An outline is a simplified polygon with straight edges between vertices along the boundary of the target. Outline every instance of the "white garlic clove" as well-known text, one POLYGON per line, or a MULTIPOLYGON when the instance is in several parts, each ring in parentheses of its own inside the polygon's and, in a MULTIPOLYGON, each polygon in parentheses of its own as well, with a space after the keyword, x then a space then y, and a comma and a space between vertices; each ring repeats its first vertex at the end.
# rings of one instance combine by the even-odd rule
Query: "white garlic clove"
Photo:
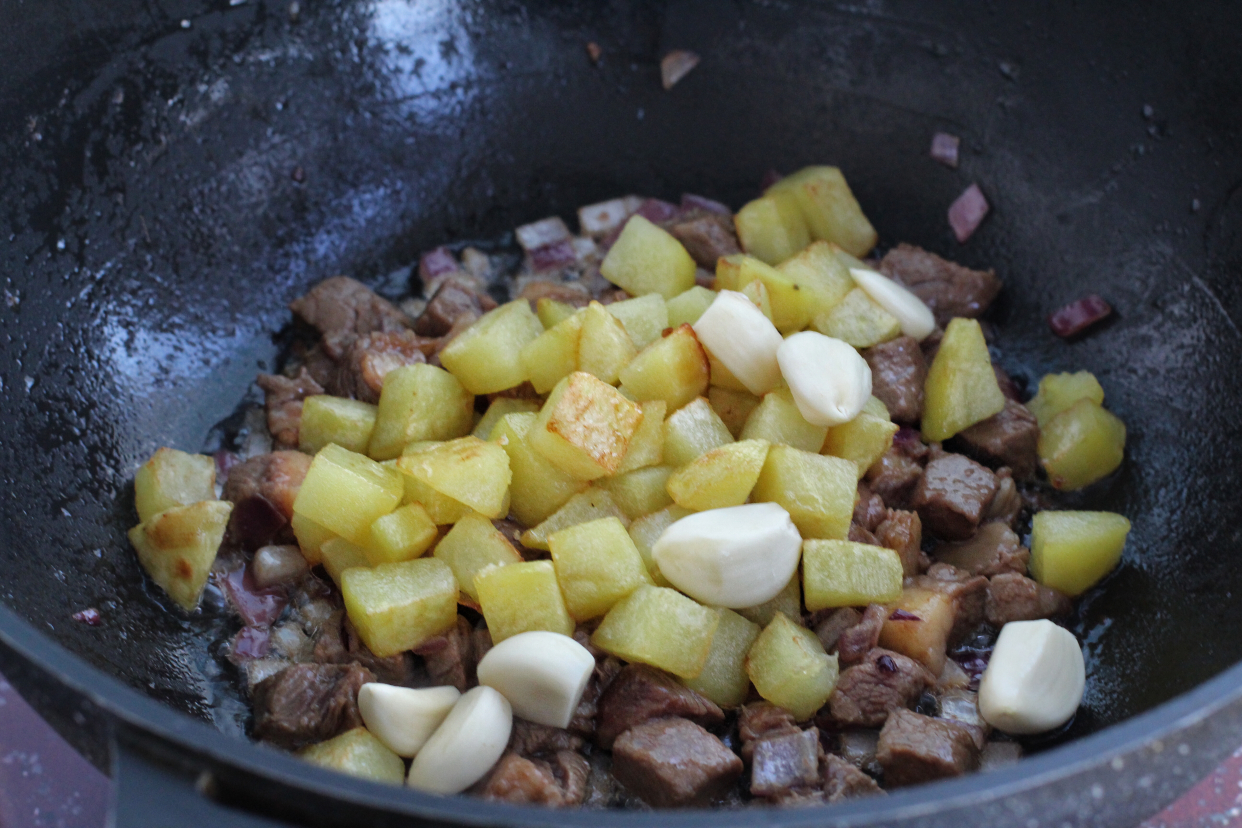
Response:
POLYGON ((997 729, 1010 734, 1037 734, 1057 728, 1072 719, 1081 702, 1085 685, 1085 667, 1081 648, 1072 633, 1048 620, 1010 622, 1002 628, 978 690, 979 710, 985 721, 997 729))
POLYGON ((678 589, 702 603, 731 608, 751 607, 772 599, 787 585, 797 569, 801 554, 802 539, 788 512, 776 503, 756 503, 699 512, 678 520, 667 528, 652 547, 653 558, 663 576, 678 589))
POLYGON ((870 367, 857 350, 844 341, 808 331, 792 335, 783 342, 777 352, 779 366, 793 396, 796 405, 805 420, 816 426, 834 426, 850 421, 858 415, 871 394, 872 378, 870 367))
POLYGON ((851 267, 850 272, 856 284, 864 290, 870 298, 898 320, 903 333, 919 341, 924 339, 934 331, 936 324, 932 312, 920 298, 903 286, 879 273, 869 269, 851 267))
POLYGON ((502 755, 507 745, 512 727, 512 709, 505 697, 491 687, 479 686, 462 695, 444 721, 418 752, 411 765, 407 779, 407 786, 432 793, 447 794, 459 793, 483 777, 502 755))
POLYGON ((509 637, 490 649, 478 664, 477 673, 480 684, 494 688, 508 699, 516 715, 536 723, 563 729, 569 725, 596 665, 593 655, 572 637, 548 631, 529 631, 509 637))
POLYGON ((776 353, 782 342, 781 334, 756 305, 742 293, 722 289, 692 328, 701 344, 753 394, 761 396, 776 387, 781 377, 776 358, 776 353))
POLYGON ((447 686, 419 689, 370 682, 361 686, 358 695, 358 708, 366 728, 397 755, 407 758, 414 757, 444 720, 462 694, 456 688, 447 686))

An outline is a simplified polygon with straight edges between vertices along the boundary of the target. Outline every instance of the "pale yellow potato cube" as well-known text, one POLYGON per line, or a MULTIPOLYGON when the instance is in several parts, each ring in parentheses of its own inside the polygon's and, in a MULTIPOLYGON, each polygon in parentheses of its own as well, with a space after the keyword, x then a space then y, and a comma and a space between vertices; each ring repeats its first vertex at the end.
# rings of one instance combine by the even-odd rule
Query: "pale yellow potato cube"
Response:
POLYGON ((508 494, 511 478, 508 455, 501 446, 467 435, 427 450, 401 456, 396 465, 405 474, 415 478, 440 493, 464 504, 483 515, 494 519, 504 517, 508 510, 508 494))
POLYGON ((475 587, 479 603, 494 644, 522 632, 542 630, 568 635, 573 635, 575 625, 566 608, 563 596, 551 561, 541 560, 485 568, 475 575, 475 587))
POLYGON ((735 439, 739 438, 749 416, 760 403, 760 399, 748 391, 713 386, 708 391, 709 402, 735 439))
POLYGON ((601 479, 601 486, 611 493, 614 501, 628 517, 632 519, 655 512, 672 503, 672 499, 667 489, 668 482, 674 470, 669 466, 649 466, 609 478, 601 479))
POLYGON ((558 469, 531 446, 527 436, 538 416, 529 412, 505 415, 493 431, 493 440, 502 447, 508 456, 512 479, 510 487, 511 496, 510 511, 522 525, 532 527, 541 523, 564 505, 571 497, 587 488, 589 484, 558 469))
POLYGON ((1104 578, 1120 561, 1131 525, 1129 520, 1119 514, 1095 511, 1042 511, 1035 515, 1032 522, 1030 569, 1033 577, 1039 582, 1073 597, 1080 595, 1104 578))
POLYGON ((768 189, 764 195, 788 191, 794 195, 812 237, 835 243, 853 256, 864 257, 875 245, 878 237, 874 228, 866 217, 839 168, 827 166, 813 166, 805 168, 781 180, 768 189))
POLYGON ((745 204, 733 217, 740 245, 745 252, 769 264, 776 264, 790 258, 810 243, 810 234, 795 197, 789 192, 776 191, 745 204))
POLYGON ((673 236, 639 215, 629 217, 623 230, 600 265, 600 272, 606 279, 635 297, 658 292, 667 300, 694 286, 696 265, 693 259, 673 236))
POLYGON ((367 453, 377 417, 377 406, 366 402, 327 395, 314 395, 304 399, 299 430, 299 450, 313 455, 330 442, 357 453, 367 453))
POLYGON ((925 399, 921 428, 926 442, 939 442, 948 439, 961 431, 998 413, 1004 408, 1005 398, 999 387, 980 323, 975 319, 955 318, 948 325, 925 379, 925 399))
MULTIPOLYGON (((475 513, 469 506, 438 492, 422 481, 401 471, 396 459, 383 462, 383 465, 389 466, 401 472, 404 488, 403 502, 407 504, 416 503, 422 506, 436 525, 454 524, 464 516, 475 513)), ((429 449, 442 444, 441 442, 412 443, 404 450, 406 455, 429 449)))
POLYGON ((347 614, 362 640, 375 655, 384 658, 415 648, 431 637, 442 633, 454 626, 457 618, 458 586, 450 568, 442 561, 432 556, 409 561, 383 564, 372 568, 349 568, 340 575, 340 586, 347 614))
POLYGON ((1052 485, 1060 490, 1075 490, 1101 479, 1116 470, 1123 462, 1126 433, 1125 423, 1089 398, 1083 398, 1052 418, 1041 428, 1037 448, 1043 466, 1052 485))
POLYGON ((193 611, 197 606, 229 521, 233 505, 227 501, 206 500, 183 506, 174 506, 155 515, 129 531, 128 536, 137 553, 139 561, 152 580, 186 611, 193 611))
POLYGON ((668 585, 660 574, 652 554, 652 548, 660 536, 671 524, 692 512, 674 504, 660 510, 636 519, 630 525, 627 530, 655 583, 660 586, 668 585))
POLYGON ((640 403, 643 418, 631 439, 625 455, 616 472, 617 475, 650 466, 661 465, 664 461, 664 422, 668 404, 661 400, 653 400, 640 403))
POLYGON ((708 659, 698 676, 684 680, 684 684, 724 708, 737 707, 745 702, 751 684, 746 668, 746 656, 761 630, 760 626, 727 609, 719 608, 717 612, 721 619, 713 637, 708 659))
POLYGON ((346 774, 378 782, 400 785, 405 781, 405 766, 403 760, 364 727, 356 727, 327 740, 301 749, 297 755, 308 762, 346 774))
POLYGON ((895 601, 902 593, 903 571, 901 559, 895 551, 883 547, 840 540, 806 540, 803 544, 803 555, 802 559, 805 603, 808 611, 895 601))
POLYGON ((625 661, 645 663, 683 678, 692 678, 700 674, 710 653, 712 639, 719 623, 719 614, 668 587, 642 586, 612 607, 590 639, 595 646, 625 661))
POLYGON ((537 299, 535 312, 545 329, 549 329, 578 312, 580 309, 570 304, 547 297, 537 299))
POLYGON ((1089 399, 1098 405, 1103 406, 1105 394, 1102 387, 1094 375, 1087 371, 1072 373, 1047 374, 1040 381, 1037 395, 1026 404, 1031 413, 1035 416, 1041 428, 1047 424, 1050 420, 1082 399, 1089 399))
POLYGON ((867 293, 860 288, 855 288, 829 310, 821 313, 814 318, 813 327, 819 332, 831 337, 840 339, 857 348, 867 348, 898 337, 902 334, 900 323, 893 315, 872 300, 867 293))
POLYGON ((733 437, 728 428, 705 397, 699 397, 670 415, 664 422, 664 463, 676 468, 687 464, 713 449, 732 443, 733 437))
POLYGON ((645 565, 625 527, 618 518, 605 518, 560 530, 549 537, 549 545, 556 574, 570 615, 578 622, 604 615, 615 604, 641 586, 652 583, 645 565))
POLYGON ((791 618, 800 618, 802 613, 801 577, 796 571, 785 587, 773 598, 768 601, 753 607, 737 609, 738 613, 748 620, 762 627, 766 627, 779 612, 791 618))
POLYGON ((609 304, 605 309, 620 321, 635 347, 641 349, 662 337, 664 330, 670 327, 669 310, 663 297, 656 292, 648 295, 609 304))
POLYGON ((549 550, 548 539, 551 534, 572 526, 608 517, 615 517, 627 524, 629 519, 606 489, 592 487, 569 498, 564 505, 542 522, 522 533, 520 540, 524 546, 533 549, 549 550))
POLYGON ((488 566, 500 566, 521 563, 523 559, 503 534, 488 520, 476 514, 464 518, 456 524, 435 547, 434 556, 442 560, 450 567, 462 591, 477 603, 478 595, 475 585, 475 576, 488 566))
POLYGON ((313 567, 321 562, 321 547, 325 542, 339 536, 302 515, 294 513, 290 521, 290 525, 301 551, 309 566, 313 567))
POLYGON ((667 481, 667 491, 673 501, 684 508, 699 511, 742 505, 746 502, 763 469, 770 444, 765 440, 745 440, 714 449, 678 470, 667 481))
POLYGON ((674 411, 706 392, 710 376, 707 355, 688 324, 683 324, 666 336, 643 349, 620 373, 621 387, 639 401, 662 400, 667 403, 669 411, 674 411))
MULTIPOLYGON (((750 256, 742 257, 731 262, 726 268, 737 287, 743 293, 762 285, 770 308, 768 315, 781 333, 786 335, 806 328, 818 313, 826 313, 841 300, 834 296, 833 284, 820 274, 829 268, 825 263, 830 259, 834 268, 841 267, 831 250, 821 246, 817 248, 813 268, 805 251, 777 268, 750 256)), ((846 278, 850 279, 852 288, 852 277, 846 272, 846 278)))
POLYGON ((406 491, 401 474, 394 468, 384 466, 363 455, 329 443, 316 455, 309 468, 294 502, 293 510, 332 532, 359 545, 365 545, 369 538, 371 524, 378 518, 394 510, 406 491))
POLYGON ((694 325, 716 298, 716 292, 700 285, 696 285, 688 290, 667 301, 666 306, 668 317, 668 327, 676 328, 683 324, 694 325))
POLYGON ((519 299, 491 310, 455 337, 439 354, 441 365, 461 381, 462 385, 474 395, 498 392, 519 385, 527 379, 520 357, 523 347, 544 332, 543 326, 531 310, 529 302, 524 299, 519 299))
POLYGON ((433 543, 438 535, 437 526, 422 505, 415 503, 401 506, 390 513, 377 519, 371 526, 369 542, 366 546, 366 554, 371 565, 409 560, 421 556, 433 543))
POLYGON ((538 393, 546 394, 564 377, 576 370, 578 363, 580 341, 585 311, 580 311, 563 320, 523 346, 519 356, 524 374, 538 393))
POLYGON ((326 541, 321 545, 320 562, 334 583, 340 585, 342 573, 350 568, 370 568, 372 565, 366 549, 343 538, 337 537, 326 541))
POLYGON ((764 439, 775 445, 783 445, 809 452, 820 452, 828 431, 827 427, 816 426, 806 421, 799 411, 791 393, 788 389, 778 389, 764 395, 760 402, 750 413, 741 431, 740 439, 764 439))
POLYGON ((579 342, 577 370, 591 374, 606 383, 615 384, 621 369, 631 361, 638 351, 619 319, 611 314, 603 305, 593 300, 583 314, 582 329, 579 342))
POLYGON ((492 401, 472 432, 473 436, 483 440, 493 440, 493 432, 496 426, 504 416, 513 413, 537 413, 540 407, 539 402, 535 400, 507 397, 497 397, 492 401))
POLYGON ((837 426, 830 427, 821 452, 852 461, 858 466, 858 479, 864 478, 868 469, 890 449, 899 426, 891 421, 887 409, 881 401, 872 395, 864 405, 863 409, 855 419, 837 426))
POLYGON ((590 480, 615 473, 620 466, 629 444, 643 417, 641 407, 623 396, 612 386, 587 373, 575 372, 556 384, 526 437, 532 447, 563 472, 583 480, 590 480))
POLYGON ((367 453, 377 461, 399 457, 406 445, 415 441, 452 439, 469 433, 473 425, 474 396, 449 372, 431 365, 419 364, 394 369, 386 375, 377 408, 377 416, 367 453))
POLYGON ((815 454, 775 444, 769 451, 762 471, 751 495, 754 502, 775 502, 787 510, 803 538, 842 539, 847 538, 857 495, 856 464, 840 458, 815 454))
POLYGON ((144 522, 167 509, 215 499, 215 463, 212 457, 188 453, 164 447, 157 450, 148 461, 139 468, 134 477, 135 503, 140 522, 144 522))
POLYGON ((825 704, 835 688, 839 673, 837 655, 828 656, 815 633, 792 621, 782 613, 778 613, 751 646, 746 661, 747 672, 756 689, 763 698, 789 711, 800 721, 809 719, 825 704))
POLYGON ((776 269, 796 286, 796 290, 782 295, 781 302, 788 310, 791 319, 806 319, 804 326, 811 323, 818 316, 829 311, 843 300, 856 286, 847 266, 837 254, 838 247, 829 242, 815 241, 797 255, 779 265, 776 269))

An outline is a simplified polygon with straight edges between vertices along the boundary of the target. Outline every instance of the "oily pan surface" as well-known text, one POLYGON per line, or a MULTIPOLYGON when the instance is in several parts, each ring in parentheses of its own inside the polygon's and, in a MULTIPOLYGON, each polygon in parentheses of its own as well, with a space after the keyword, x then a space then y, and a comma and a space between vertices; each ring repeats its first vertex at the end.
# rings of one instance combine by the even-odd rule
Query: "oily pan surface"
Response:
POLYGON ((285 3, 86 4, 66 26, 62 6, 25 7, 2 52, 0 186, 12 240, 0 247, 4 278, 0 467, 6 480, 0 551, 6 574, 0 599, 95 665, 154 697, 239 734, 245 711, 206 649, 212 626, 168 611, 145 581, 122 530, 133 523, 131 473, 160 444, 197 451, 212 424, 227 415, 260 369, 272 370, 290 300, 327 275, 352 273, 392 296, 402 291, 417 252, 448 240, 488 237, 524 222, 630 191, 668 198, 691 190, 741 206, 769 166, 788 172, 810 162, 840 164, 885 246, 906 239, 972 267, 995 267, 1007 286, 993 312, 1000 362, 1021 381, 1055 370, 1092 370, 1130 432, 1121 473, 1081 496, 1082 506, 1125 513, 1135 524, 1121 569, 1080 614, 1091 679, 1075 732, 1086 732, 1149 708, 1233 664, 1241 655, 1238 551, 1239 407, 1232 381, 1239 353, 1237 276, 1242 265, 1242 168, 1237 113, 1236 26, 1211 9, 1150 8, 1107 43, 1098 40, 1107 11, 1057 5, 1035 17, 935 12, 912 3, 840 10, 796 3, 781 9, 746 3, 527 5, 376 0, 303 9, 295 23, 285 3), (1067 345, 1048 332, 1043 316, 1090 289, 1111 300, 1120 317, 1084 340, 1067 345), (969 244, 958 247, 943 216, 949 201, 978 180, 995 211, 969 244), (669 48, 694 48, 705 60, 670 93, 659 88, 657 58, 669 48), (940 128, 963 136, 963 169, 950 172, 926 158, 931 133, 940 128), (99 607, 101 627, 70 621, 72 611, 99 607), (599 68, 585 56, 588 39, 604 47, 599 68))

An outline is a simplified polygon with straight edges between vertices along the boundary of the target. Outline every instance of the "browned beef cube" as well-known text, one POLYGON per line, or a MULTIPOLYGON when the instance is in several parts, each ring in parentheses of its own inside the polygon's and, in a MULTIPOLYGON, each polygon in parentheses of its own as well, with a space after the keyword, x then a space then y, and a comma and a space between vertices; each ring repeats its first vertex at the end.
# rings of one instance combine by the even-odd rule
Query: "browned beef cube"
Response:
POLYGON ((990 577, 1006 572, 1026 574, 1030 551, 1022 546, 1017 535, 1003 522, 990 522, 982 525, 969 540, 939 544, 935 551, 936 559, 972 574, 990 577))
POLYGON ((887 516, 887 509, 882 499, 871 491, 865 482, 859 482, 858 487, 858 499, 853 512, 852 521, 860 525, 870 532, 874 532, 879 525, 887 516))
POLYGON ((1037 449, 1039 434, 1039 426, 1033 414, 1022 403, 1012 400, 1006 400, 1004 409, 996 414, 960 432, 956 437, 964 446, 966 452, 980 461, 997 466, 1008 466, 1018 479, 1032 479, 1039 465, 1037 449))
POLYGON ((946 563, 934 563, 926 573, 912 580, 912 586, 939 591, 953 600, 954 612, 954 624, 947 638, 946 645, 960 641, 970 634, 983 621, 988 582, 986 578, 972 575, 968 572, 946 563))
POLYGON ((819 781, 819 759, 821 752, 818 728, 812 727, 808 730, 767 737, 760 740, 753 745, 750 791, 753 796, 771 797, 795 789, 815 786, 819 781))
POLYGON ((983 718, 978 708, 978 698, 975 692, 959 688, 946 690, 938 696, 939 718, 953 722, 962 727, 970 734, 978 749, 983 750, 992 729, 983 718))
POLYGON ((274 446, 279 449, 296 449, 298 445, 303 402, 306 397, 324 393, 324 389, 311 375, 304 365, 296 377, 290 378, 279 375, 259 374, 255 382, 264 391, 268 430, 272 434, 274 446))
POLYGON ((909 425, 920 421, 922 413, 927 366, 918 342, 911 337, 903 336, 864 350, 863 355, 872 370, 872 394, 885 404, 893 421, 909 425))
POLYGON ((678 222, 669 228, 669 232, 680 241, 690 255, 700 266, 714 271, 718 258, 741 252, 731 218, 718 214, 703 214, 685 221, 678 222))
POLYGON ((871 545, 879 545, 875 535, 863 526, 855 522, 851 522, 850 528, 847 537, 848 540, 855 543, 861 543, 871 545))
POLYGON ((599 698, 596 737, 597 744, 609 750, 614 740, 625 730, 652 719, 674 716, 679 716, 704 725, 716 724, 723 720, 723 713, 717 705, 682 684, 668 674, 645 665, 635 663, 625 666, 599 698))
POLYGON ((1000 627, 1009 622, 1041 619, 1068 615, 1072 610, 1072 603, 1070 598, 1057 590, 1046 586, 1015 572, 1006 572, 992 577, 987 589, 985 616, 989 624, 1000 627))
POLYGON ((846 760, 829 753, 825 758, 823 781, 824 796, 827 802, 834 803, 849 799, 880 795, 885 793, 873 779, 846 760))
POLYGON ((474 651, 474 630, 467 619, 459 615, 456 626, 441 635, 435 636, 421 644, 414 652, 424 658, 425 666, 435 686, 451 685, 463 693, 478 683, 475 672, 479 658, 474 651))
POLYGON ((526 299, 534 305, 539 299, 546 298, 550 299, 579 308, 586 307, 591 299, 590 293, 584 285, 576 282, 570 283, 545 280, 533 280, 526 283, 519 294, 518 298, 526 299))
POLYGON ((572 751, 558 751, 550 761, 529 758, 511 752, 504 755, 485 779, 473 791, 486 800, 520 804, 535 804, 560 807, 580 804, 585 796, 589 765, 584 757, 572 751))
POLYGON ((743 771, 743 762, 717 738, 695 723, 682 718, 666 718, 639 724, 620 735, 613 745, 613 774, 629 791, 655 807, 706 806, 726 793, 743 771))
POLYGON ((887 506, 894 509, 908 509, 915 488, 923 473, 928 449, 920 440, 917 432, 903 428, 894 437, 893 446, 875 463, 867 471, 865 481, 871 490, 882 498, 887 506))
POLYGON ((487 294, 478 292, 458 279, 449 278, 440 284, 432 296, 423 312, 415 323, 414 332, 425 337, 443 337, 448 333, 456 321, 463 316, 472 315, 476 318, 497 305, 487 294))
POLYGON ((313 458, 300 452, 280 450, 250 458, 231 468, 223 489, 223 498, 236 505, 230 517, 229 531, 246 549, 254 550, 278 538, 293 515, 293 504, 313 458))
POLYGON ((802 730, 797 725, 792 714, 786 710, 768 702, 758 702, 744 705, 739 712, 738 721, 738 733, 742 742, 741 755, 746 761, 750 762, 755 744, 763 738, 797 733, 802 730))
POLYGON ((397 368, 425 362, 428 354, 434 353, 437 341, 419 335, 411 331, 403 330, 394 332, 378 332, 354 338, 345 348, 336 367, 329 390, 333 395, 353 398, 373 404, 378 402, 384 379, 389 372, 397 368))
POLYGON ((922 524, 917 512, 898 510, 888 510, 885 520, 879 524, 875 531, 876 540, 879 545, 896 551, 902 561, 903 575, 907 577, 914 576, 929 566, 930 562, 922 549, 922 524))
POLYGON ((358 665, 295 664, 265 679, 256 686, 253 697, 254 711, 254 736, 289 749, 324 740, 363 724, 357 706, 357 692, 362 685, 376 679, 372 672, 358 665))
POLYGON ((993 271, 975 271, 944 259, 934 254, 912 245, 902 244, 886 254, 879 264, 881 272, 908 287, 928 305, 940 326, 946 326, 953 317, 975 318, 983 314, 1000 291, 1002 284, 993 271))
POLYGON ((508 746, 509 750, 524 756, 532 756, 550 754, 565 750, 577 751, 585 744, 583 739, 567 730, 535 723, 515 717, 508 746))
POLYGON ((911 785, 961 775, 977 768, 980 752, 970 734, 963 728, 952 722, 932 718, 907 710, 896 710, 890 715, 881 732, 877 748, 877 757, 884 770, 885 782, 892 786, 911 785))
POLYGON ((878 604, 870 604, 860 619, 859 623, 843 631, 838 638, 837 645, 839 659, 842 664, 851 664, 861 661, 878 643, 881 631, 889 613, 885 606, 878 604))
POLYGON ((998 485, 996 477, 989 469, 961 455, 953 454, 942 454, 929 461, 915 489, 913 504, 927 530, 940 537, 950 540, 964 540, 973 535, 996 492, 998 485))
POLYGON ((343 612, 339 611, 323 623, 314 645, 312 658, 316 663, 345 665, 358 664, 373 673, 376 680, 388 684, 403 686, 411 683, 413 672, 410 656, 405 652, 382 658, 377 656, 367 647, 343 612))
POLYGON ((857 610, 849 607, 837 608, 839 609, 821 611, 810 616, 806 626, 814 630, 825 650, 830 652, 836 648, 842 634, 861 620, 862 616, 857 610))
POLYGON ((568 728, 572 732, 588 739, 594 740, 598 717, 598 703, 604 692, 623 668, 623 663, 614 657, 605 655, 595 650, 589 642, 589 636, 581 636, 581 630, 575 632, 574 637, 596 657, 597 663, 595 668, 568 728))
POLYGON ((326 336, 347 334, 359 336, 378 331, 397 331, 409 327, 409 320, 396 306, 376 294, 364 285, 348 277, 339 276, 330 278, 318 284, 305 295, 291 303, 290 307, 294 314, 326 336))
POLYGON ((905 709, 916 701, 925 688, 933 684, 935 679, 922 664, 903 655, 876 647, 863 661, 843 671, 829 702, 829 709, 832 719, 840 725, 863 727, 870 727, 882 725, 893 710, 905 709))

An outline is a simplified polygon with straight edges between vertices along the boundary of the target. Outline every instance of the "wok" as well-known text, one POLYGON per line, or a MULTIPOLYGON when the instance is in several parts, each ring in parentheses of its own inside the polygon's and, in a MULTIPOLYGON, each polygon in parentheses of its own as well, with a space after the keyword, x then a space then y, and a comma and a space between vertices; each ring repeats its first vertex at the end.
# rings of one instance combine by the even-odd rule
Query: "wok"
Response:
POLYGON ((524 222, 631 191, 673 199, 686 190, 741 205, 767 170, 838 163, 886 244, 910 240, 974 267, 995 267, 1007 286, 993 313, 1000 361, 1026 383, 1050 370, 1095 372, 1130 432, 1123 470, 1077 500, 1128 515, 1135 525, 1120 569, 1075 619, 1089 659, 1089 693, 1066 741, 1007 769, 828 809, 661 814, 662 825, 1132 825, 1176 796, 1242 741, 1242 498, 1242 392, 1235 380, 1242 342, 1235 319, 1242 308, 1242 8, 1224 3, 925 4, 904 0, 746 2, 323 0, 5 0, 0 39, 0 201, 9 228, 0 252, 4 283, 0 464, 4 480, 0 548, 0 667, 85 754, 114 774, 114 824, 650 825, 649 815, 528 809, 425 796, 331 774, 244 739, 245 707, 206 648, 213 619, 175 615, 146 584, 122 531, 134 522, 131 473, 159 445, 195 450, 279 352, 286 303, 323 277, 349 272, 391 293, 404 289, 418 252, 448 240, 490 237, 524 222), (1104 294, 1120 311, 1114 322, 1073 344, 1053 337, 1044 315, 1088 291, 1104 294), (977 237, 959 247, 945 222, 945 207, 974 180, 995 206, 977 237), (659 87, 658 58, 672 47, 699 51, 703 63, 669 93, 659 87), (962 169, 952 172, 927 159, 930 134, 941 129, 962 135, 962 169), (100 609, 100 627, 70 620, 86 606, 100 609), (604 50, 599 66, 586 56, 588 40, 604 50))

